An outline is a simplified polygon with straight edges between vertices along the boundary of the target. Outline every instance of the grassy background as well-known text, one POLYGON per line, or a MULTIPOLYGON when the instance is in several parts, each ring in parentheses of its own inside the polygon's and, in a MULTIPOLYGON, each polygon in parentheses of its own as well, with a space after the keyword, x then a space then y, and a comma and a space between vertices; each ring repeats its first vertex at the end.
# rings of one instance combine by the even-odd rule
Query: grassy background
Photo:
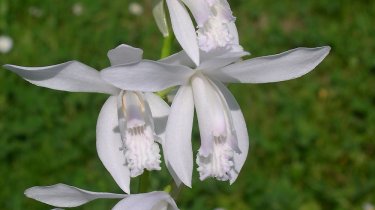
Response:
MULTIPOLYGON (((360 210, 365 203, 375 203, 375 110, 375 43, 374 39, 375 1, 363 0, 354 1, 350 0, 329 1, 325 0, 276 1, 272 0, 232 0, 231 4, 239 27, 241 44, 255 56, 274 54, 299 46, 311 47, 329 45, 333 48, 328 58, 311 73, 299 79, 282 83, 255 85, 231 85, 230 89, 238 100, 245 115, 251 140, 251 153, 235 185, 213 181, 199 182, 195 172, 193 188, 184 190, 178 202, 182 210, 209 210, 220 207, 230 210, 266 209, 271 210, 339 210, 343 209, 360 210)), ((32 85, 10 72, 0 68, 0 209, 8 210, 33 209, 50 209, 50 207, 24 197, 23 192, 26 188, 36 185, 49 185, 61 182, 91 190, 121 192, 97 158, 95 147, 95 126, 98 113, 107 96, 99 94, 69 93, 40 88, 32 85)), ((126 43, 145 49, 145 58, 158 59, 161 47, 161 37, 150 14, 151 7, 149 1, 135 1, 144 5, 145 13, 141 16, 131 15, 128 10, 129 1, 119 0, 106 1, 80 0, 84 12, 79 16, 73 15, 72 6, 79 1, 65 0, 0 0, 2 4, 8 2, 8 11, 1 16, 0 34, 8 34, 14 39, 14 49, 8 54, 0 54, 0 64, 11 63, 28 66, 43 66, 75 59, 99 69, 109 65, 106 55, 107 51, 121 43, 126 43)), ((164 168, 163 173, 152 173, 153 180, 150 190, 162 189, 170 180, 164 168)), ((117 201, 94 201, 78 209, 110 209, 117 201)), ((198 145, 198 130, 194 130, 194 144, 198 145)), ((174 52, 180 49, 175 42, 174 52)))

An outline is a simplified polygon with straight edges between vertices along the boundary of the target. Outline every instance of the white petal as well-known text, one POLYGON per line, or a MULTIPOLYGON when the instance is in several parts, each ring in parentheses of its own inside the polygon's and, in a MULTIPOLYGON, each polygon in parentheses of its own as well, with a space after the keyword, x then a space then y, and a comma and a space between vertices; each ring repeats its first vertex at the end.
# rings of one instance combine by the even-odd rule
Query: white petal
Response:
POLYGON ((231 22, 228 24, 231 35, 232 35, 234 40, 232 41, 236 44, 239 44, 239 40, 238 31, 236 26, 234 22, 231 22))
POLYGON ((128 168, 124 165, 125 159, 121 150, 119 149, 122 147, 121 138, 119 131, 118 124, 117 99, 115 96, 111 96, 104 104, 98 118, 96 131, 97 139, 96 145, 98 154, 105 167, 110 173, 116 182, 125 193, 130 193, 130 173, 128 168))
POLYGON ((111 210, 160 210, 153 207, 161 207, 168 206, 172 208, 174 210, 178 210, 178 208, 175 203, 173 199, 170 196, 170 195, 164 192, 149 192, 151 193, 138 194, 134 194, 130 195, 116 204, 116 206, 111 210))
POLYGON ((195 64, 194 63, 191 59, 186 53, 186 52, 182 50, 182 51, 179 52, 169 56, 160 60, 159 61, 163 63, 175 65, 180 65, 187 66, 191 68, 195 68, 195 64))
POLYGON ((136 91, 153 92, 158 91, 174 86, 184 84, 188 79, 194 72, 193 70, 185 66, 164 64, 159 62, 145 60, 137 64, 117 66, 110 67, 101 71, 101 75, 104 80, 123 90, 131 90, 136 91))
POLYGON ((75 207, 79 206, 96 199, 103 198, 111 199, 113 198, 117 198, 121 199, 127 196, 123 194, 118 194, 97 192, 93 192, 80 189, 75 187, 62 184, 58 184, 50 186, 38 186, 30 188, 25 191, 25 195, 28 197, 47 204, 57 207, 75 207))
POLYGON ((279 54, 270 56, 260 57, 236 63, 217 70, 209 72, 211 76, 223 82, 230 82, 234 83, 238 82, 243 83, 265 83, 283 81, 297 78, 307 73, 315 68, 328 54, 330 50, 330 47, 321 47, 317 48, 298 48, 279 54))
POLYGON ((236 153, 235 153, 234 157, 235 169, 238 173, 235 173, 230 181, 231 185, 237 178, 238 174, 240 171, 246 160, 249 149, 249 138, 248 134, 245 120, 240 107, 234 97, 231 93, 221 82, 213 81, 220 90, 225 98, 226 100, 232 116, 233 124, 237 136, 238 146, 241 152, 240 154, 236 153))
POLYGON ((153 7, 152 12, 157 25, 159 29, 163 35, 165 37, 169 36, 169 32, 168 27, 166 16, 164 8, 164 0, 154 0, 153 3, 153 7))
POLYGON ((202 75, 197 75, 192 78, 192 85, 194 98, 194 102, 196 109, 201 140, 201 146, 199 150, 199 153, 206 157, 212 153, 213 148, 214 144, 213 141, 214 137, 227 136, 227 127, 225 115, 225 110, 223 105, 220 100, 220 96, 218 95, 210 84, 208 80, 202 75))
POLYGON ((249 55, 249 53, 245 51, 233 52, 230 51, 226 49, 220 48, 219 50, 207 52, 203 52, 201 53, 202 57, 201 65, 197 68, 205 72, 215 71, 219 68, 221 68, 227 65, 237 61, 240 61, 243 56, 249 55))
POLYGON ((163 148, 164 153, 168 159, 168 163, 173 170, 171 173, 173 176, 174 172, 179 178, 186 186, 191 187, 192 174, 193 166, 193 156, 191 138, 192 127, 193 123, 194 109, 194 104, 192 90, 190 86, 181 86, 176 95, 171 107, 171 110, 167 124, 166 133, 166 138, 164 143, 163 148))
POLYGON ((193 15, 199 27, 203 26, 203 25, 208 19, 211 13, 210 7, 209 6, 206 0, 182 0, 187 6, 193 15))
POLYGON ((182 47, 191 58, 198 67, 199 64, 199 49, 196 34, 195 28, 189 14, 184 6, 180 0, 166 0, 170 15, 171 19, 172 27, 176 37, 182 47))
POLYGON ((4 65, 4 68, 14 72, 29 82, 38 86, 45 87, 57 90, 69 91, 74 92, 95 92, 113 94, 115 94, 119 91, 111 85, 102 80, 98 71, 82 63, 75 61, 70 61, 65 63, 50 66, 42 67, 27 67, 11 65, 4 65))
POLYGON ((136 63, 141 61, 143 54, 143 50, 139 49, 140 48, 135 48, 131 46, 123 44, 122 44, 115 48, 107 52, 109 53, 107 54, 112 66, 117 65, 133 63, 136 63))
POLYGON ((145 98, 148 103, 150 107, 153 119, 154 120, 155 132, 160 138, 164 139, 165 131, 169 113, 170 112, 170 108, 168 104, 162 99, 158 96, 152 93, 147 92, 149 93, 145 93, 145 98))

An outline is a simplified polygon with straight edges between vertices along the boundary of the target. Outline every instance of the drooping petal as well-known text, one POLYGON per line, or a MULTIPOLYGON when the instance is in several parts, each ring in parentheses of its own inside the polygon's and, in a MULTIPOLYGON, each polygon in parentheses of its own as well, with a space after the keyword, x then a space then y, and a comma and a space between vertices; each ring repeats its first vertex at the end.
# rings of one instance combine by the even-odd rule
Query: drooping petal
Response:
POLYGON ((201 146, 197 155, 198 170, 200 175, 200 179, 203 180, 209 177, 213 177, 219 180, 224 181, 231 180, 234 173, 236 173, 234 166, 234 155, 241 152, 237 143, 237 137, 235 133, 234 125, 228 105, 220 90, 207 78, 202 75, 197 75, 192 78, 192 83, 194 98, 194 102, 196 107, 201 139, 201 146))
POLYGON ((195 28, 187 10, 180 0, 166 0, 170 15, 172 27, 176 38, 182 47, 191 58, 197 66, 200 64, 199 58, 199 49, 197 40, 196 35, 195 28))
POLYGON ((107 55, 110 61, 112 66, 117 65, 135 63, 140 62, 142 58, 143 54, 143 50, 138 48, 135 48, 131 46, 123 44, 122 44, 117 47, 109 51, 107 55))
POLYGON ((165 142, 163 146, 163 151, 167 158, 167 167, 170 163, 170 167, 174 170, 171 172, 172 176, 175 172, 178 177, 186 186, 191 187, 192 174, 193 166, 193 156, 191 138, 192 127, 193 123, 194 109, 194 102, 193 97, 192 90, 190 86, 181 86, 176 95, 173 103, 172 104, 170 113, 166 129, 166 135, 165 142))
POLYGON ((67 207, 67 208, 80 206, 93 200, 102 198, 113 199, 121 199, 126 197, 127 195, 122 194, 118 194, 98 192, 93 192, 81 189, 71 186, 63 184, 58 184, 50 186, 38 186, 32 187, 26 190, 25 193, 26 196, 35 200, 57 207, 67 207))
POLYGON ((239 173, 246 160, 249 149, 249 138, 248 134, 245 120, 240 107, 236 100, 229 90, 221 82, 213 81, 220 90, 224 97, 227 102, 232 118, 234 128, 237 136, 238 146, 241 152, 242 153, 234 153, 234 161, 235 165, 234 165, 236 173, 232 173, 232 178, 230 181, 231 185, 236 180, 239 173))
POLYGON ((77 61, 70 61, 65 63, 50 66, 42 67, 27 67, 5 64, 3 67, 17 74, 22 77, 29 82, 38 86, 59 90, 74 92, 94 92, 111 94, 115 94, 119 91, 116 88, 102 80, 98 71, 84 64, 77 61))
POLYGON ((178 210, 178 208, 176 204, 172 198, 171 199, 170 195, 165 192, 157 191, 148 193, 140 194, 134 194, 130 195, 122 200, 118 203, 116 205, 112 210, 158 210, 165 209, 178 210))
POLYGON ((164 139, 165 131, 169 113, 170 112, 170 108, 168 104, 158 96, 152 93, 148 92, 144 94, 145 98, 149 105, 151 110, 152 115, 154 122, 154 126, 155 132, 160 138, 164 139))
POLYGON ((203 25, 208 19, 211 13, 211 10, 206 0, 182 0, 187 6, 193 15, 199 27, 203 26, 203 25))
POLYGON ((137 64, 123 65, 110 67, 101 71, 101 75, 104 80, 123 90, 129 90, 149 92, 153 92, 158 91, 174 86, 184 84, 188 79, 194 72, 193 70, 185 66, 177 65, 164 64, 160 62, 145 60, 137 64))
POLYGON ((153 0, 153 7, 152 12, 157 25, 163 36, 165 37, 169 36, 169 32, 168 27, 166 16, 164 8, 164 0, 153 0))
POLYGON ((194 98, 194 103, 196 108, 199 128, 201 141, 201 146, 199 150, 204 156, 208 156, 212 152, 213 144, 213 133, 215 129, 217 133, 225 133, 226 127, 223 112, 221 112, 221 105, 217 96, 212 90, 209 85, 207 80, 202 76, 194 76, 191 81, 192 81, 192 85, 194 98))
POLYGON ((311 71, 327 56, 330 50, 330 47, 321 47, 317 48, 297 48, 280 54, 269 56, 260 57, 236 63, 214 71, 206 72, 212 77, 223 82, 242 83, 268 83, 288 80, 297 78, 311 71))
POLYGON ((122 151, 119 150, 122 148, 122 143, 118 125, 117 103, 117 99, 115 96, 111 96, 104 104, 98 118, 96 131, 97 139, 96 145, 98 154, 105 167, 110 173, 116 182, 125 193, 130 193, 130 173, 128 168, 124 164, 124 157, 122 151))

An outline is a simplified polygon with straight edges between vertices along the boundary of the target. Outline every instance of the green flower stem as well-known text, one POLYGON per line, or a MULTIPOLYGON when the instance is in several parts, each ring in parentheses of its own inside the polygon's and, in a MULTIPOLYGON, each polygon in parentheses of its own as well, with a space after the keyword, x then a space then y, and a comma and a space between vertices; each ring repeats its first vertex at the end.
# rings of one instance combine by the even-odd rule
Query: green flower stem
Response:
POLYGON ((172 34, 170 33, 168 36, 164 37, 163 42, 163 44, 161 52, 161 58, 164 58, 170 55, 171 53, 171 46, 173 38, 172 34))
POLYGON ((184 185, 182 184, 179 186, 178 187, 174 181, 172 181, 172 183, 166 186, 163 191, 169 193, 174 200, 176 201, 181 192, 184 187, 184 185))
POLYGON ((169 87, 171 88, 168 88, 164 90, 157 92, 156 94, 160 97, 165 100, 167 100, 167 97, 170 92, 175 88, 173 87, 169 87))
POLYGON ((172 189, 170 193, 170 194, 174 200, 177 200, 184 186, 181 182, 180 186, 177 186, 175 182, 173 181, 171 185, 172 185, 172 189))
POLYGON ((143 193, 148 192, 148 190, 150 183, 150 172, 146 170, 145 170, 143 174, 139 177, 138 184, 138 188, 136 193, 143 193))

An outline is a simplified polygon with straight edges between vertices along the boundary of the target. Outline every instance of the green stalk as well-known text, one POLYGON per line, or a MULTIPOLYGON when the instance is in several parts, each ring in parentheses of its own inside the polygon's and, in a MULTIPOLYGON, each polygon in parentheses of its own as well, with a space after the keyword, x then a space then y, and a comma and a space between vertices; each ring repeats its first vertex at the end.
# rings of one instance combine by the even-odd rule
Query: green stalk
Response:
POLYGON ((146 170, 145 170, 143 174, 140 177, 138 183, 138 188, 136 193, 143 193, 148 192, 148 190, 150 183, 150 172, 146 170))
POLYGON ((180 194, 184 186, 181 182, 180 186, 177 186, 175 182, 173 181, 171 185, 172 185, 172 189, 170 193, 171 197, 176 201, 178 198, 178 197, 180 194))
POLYGON ((173 38, 172 34, 170 33, 168 36, 164 37, 163 42, 163 44, 161 52, 161 58, 164 58, 170 55, 171 53, 171 46, 173 38))

